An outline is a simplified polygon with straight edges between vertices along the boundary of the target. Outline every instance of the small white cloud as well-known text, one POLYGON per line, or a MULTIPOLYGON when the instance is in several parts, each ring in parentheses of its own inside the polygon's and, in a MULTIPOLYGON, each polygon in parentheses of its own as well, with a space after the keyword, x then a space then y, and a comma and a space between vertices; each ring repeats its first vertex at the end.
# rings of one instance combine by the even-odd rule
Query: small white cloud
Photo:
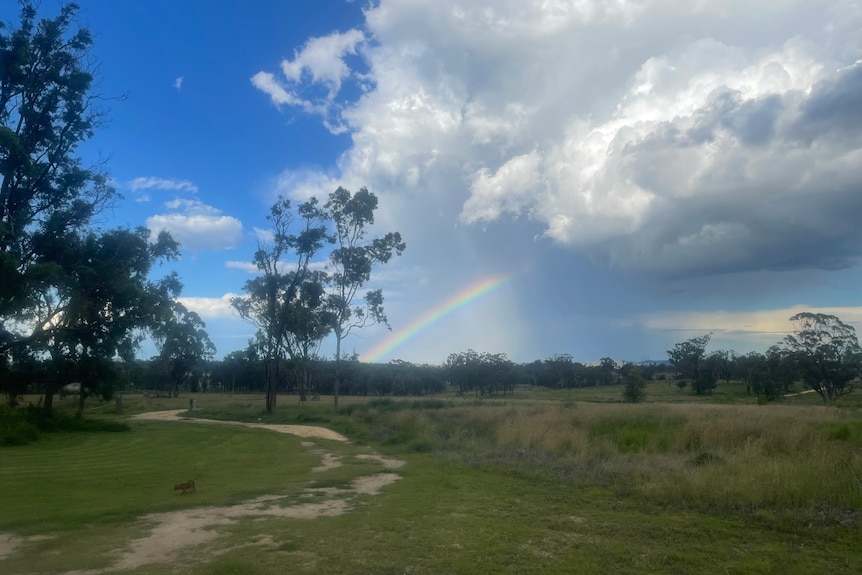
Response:
POLYGON ((150 189, 163 190, 169 190, 186 191, 195 194, 198 192, 198 186, 187 180, 180 180, 168 178, 146 177, 139 177, 132 180, 128 183, 129 188, 134 192, 150 189))
POLYGON ((184 78, 183 76, 178 76, 180 77, 177 77, 174 83, 174 86, 177 91, 181 91, 184 78))
MULTIPOLYGON (((337 118, 333 121, 334 116, 341 107, 334 102, 344 81, 353 74, 345 61, 347 55, 356 55, 360 46, 365 42, 364 33, 356 28, 343 33, 335 32, 327 36, 311 38, 300 50, 295 51, 294 58, 285 60, 281 62, 282 79, 277 79, 272 73, 260 71, 251 78, 252 85, 268 95, 276 106, 287 105, 298 107, 306 113, 322 116, 325 126, 333 133, 342 133, 348 128, 337 118), (321 85, 327 93, 321 97, 318 92, 321 85)), ((361 80, 360 75, 356 74, 357 79, 361 80)))
POLYGON ((237 247, 242 240, 243 224, 235 217, 222 215, 220 210, 196 200, 187 200, 177 199, 165 203, 167 209, 182 210, 176 213, 159 214, 149 217, 146 222, 149 229, 156 233, 167 229, 180 244, 182 248, 197 251, 219 251, 237 247))
POLYGON ((278 82, 272 73, 258 72, 251 79, 252 84, 257 88, 270 96, 274 104, 278 106, 283 105, 301 105, 302 101, 286 91, 278 82))
POLYGON ((237 316, 230 302, 237 294, 229 292, 220 297, 181 297, 177 298, 186 308, 197 313, 200 317, 204 319, 232 318, 237 316))
POLYGON ((348 54, 356 54, 357 45, 364 41, 364 35, 360 30, 352 29, 342 34, 336 32, 328 36, 312 38, 305 44, 301 50, 296 52, 293 60, 284 60, 281 65, 282 71, 286 78, 294 82, 300 82, 305 73, 310 75, 313 83, 321 83, 328 87, 330 99, 340 90, 342 81, 350 75, 350 71, 343 59, 348 54))
POLYGON ((225 262, 225 267, 229 269, 234 269, 246 272, 252 274, 257 274, 259 271, 257 267, 253 262, 247 261, 236 261, 230 260, 225 262))
POLYGON ((253 231, 259 243, 270 243, 274 241, 275 237, 274 233, 271 230, 259 228, 254 225, 253 231))
POLYGON ((165 202, 165 207, 172 210, 181 210, 190 215, 198 215, 213 216, 221 214, 221 211, 196 199, 189 200, 187 199, 178 198, 165 202))

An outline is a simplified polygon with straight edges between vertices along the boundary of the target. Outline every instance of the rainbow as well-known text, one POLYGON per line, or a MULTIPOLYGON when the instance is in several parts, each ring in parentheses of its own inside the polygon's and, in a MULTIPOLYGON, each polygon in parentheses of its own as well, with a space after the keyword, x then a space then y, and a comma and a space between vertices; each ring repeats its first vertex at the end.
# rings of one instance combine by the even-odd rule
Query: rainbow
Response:
POLYGON ((449 315, 473 301, 503 285, 508 280, 510 276, 496 275, 479 280, 431 309, 423 313, 404 328, 391 334, 363 355, 363 361, 374 363, 379 361, 419 333, 449 315))

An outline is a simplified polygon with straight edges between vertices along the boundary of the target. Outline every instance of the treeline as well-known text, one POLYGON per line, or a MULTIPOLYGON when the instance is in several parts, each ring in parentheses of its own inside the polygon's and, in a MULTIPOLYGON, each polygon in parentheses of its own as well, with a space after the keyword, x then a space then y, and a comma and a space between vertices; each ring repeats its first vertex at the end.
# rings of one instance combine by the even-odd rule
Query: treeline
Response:
MULTIPOLYGON (((680 342, 668 351, 668 363, 633 364, 604 357, 596 364, 577 363, 569 353, 518 365, 502 353, 484 353, 471 350, 450 354, 442 365, 415 364, 397 359, 385 364, 362 364, 355 356, 341 362, 340 368, 335 360, 315 358, 304 362, 284 358, 273 364, 252 341, 247 349, 233 352, 219 362, 203 358, 181 365, 163 354, 146 361, 113 362, 109 373, 89 373, 91 379, 103 382, 103 386, 85 392, 109 398, 115 387, 168 396, 182 393, 266 393, 274 388, 280 394, 296 394, 303 400, 332 394, 338 384, 344 396, 423 396, 452 390, 479 397, 510 394, 519 386, 567 389, 617 385, 624 386, 623 398, 628 401, 643 401, 646 381, 663 380, 699 395, 711 393, 720 382, 742 381, 750 395, 771 401, 802 385, 820 395, 826 403, 852 391, 862 375, 862 356, 854 329, 833 316, 805 313, 791 318, 798 330, 767 350, 740 355, 731 350, 707 351, 710 334, 680 342)), ((61 377, 53 360, 18 363, 0 379, 0 389, 12 398, 22 393, 45 394, 74 378, 79 369, 100 369, 105 364, 67 366, 61 377)))
POLYGON ((678 375, 678 384, 681 389, 689 385, 696 394, 710 394, 720 378, 729 381, 733 378, 743 381, 749 394, 768 400, 773 400, 786 393, 798 382, 818 394, 824 402, 830 402, 852 392, 858 385, 862 376, 862 348, 859 344, 855 328, 834 315, 803 312, 789 318, 795 330, 763 353, 753 352, 738 357, 733 351, 718 351, 707 354, 706 348, 710 340, 710 333, 676 344, 667 354, 678 375))
MULTIPOLYGON (((304 396, 309 399, 333 393, 336 377, 340 377, 340 394, 356 396, 422 396, 453 390, 461 394, 481 397, 512 393, 517 385, 565 389, 622 384, 634 368, 644 379, 664 379, 673 373, 672 366, 660 364, 637 366, 630 363, 618 363, 606 357, 599 365, 587 365, 573 361, 570 355, 559 355, 525 364, 515 364, 504 355, 468 351, 450 355, 443 365, 416 364, 401 360, 394 360, 384 364, 358 362, 356 357, 342 361, 339 369, 334 359, 317 359, 300 364, 289 359, 281 360, 274 371, 278 393, 304 396)), ((267 361, 250 350, 232 352, 221 361, 202 361, 186 374, 178 389, 187 393, 266 393, 269 384, 266 377, 267 361)), ((126 366, 122 380, 127 390, 134 390, 150 394, 172 395, 176 389, 174 380, 166 377, 168 368, 163 362, 156 358, 148 361, 139 360, 126 366)), ((38 384, 29 391, 38 394, 38 384)))

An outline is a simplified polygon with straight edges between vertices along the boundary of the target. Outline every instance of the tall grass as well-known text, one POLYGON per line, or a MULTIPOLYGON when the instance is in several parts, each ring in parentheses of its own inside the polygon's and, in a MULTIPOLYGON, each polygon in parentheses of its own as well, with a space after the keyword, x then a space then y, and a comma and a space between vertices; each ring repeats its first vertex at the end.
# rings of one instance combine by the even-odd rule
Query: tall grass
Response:
POLYGON ((858 520, 862 506, 862 421, 857 413, 823 407, 812 407, 694 404, 627 405, 581 403, 573 407, 557 404, 456 405, 431 409, 396 409, 392 404, 353 406, 349 415, 384 444, 401 445, 416 451, 435 451, 449 460, 470 466, 494 468, 506 472, 585 485, 601 485, 663 505, 727 512, 805 512, 803 516, 858 520))
POLYGON ((353 399, 335 413, 328 405, 281 405, 274 415, 262 413, 262 402, 233 402, 200 411, 202 417, 323 425, 340 431, 355 440, 398 451, 433 452, 446 461, 541 480, 555 481, 576 486, 599 486, 658 505, 727 513, 782 513, 804 521, 817 520, 862 523, 862 411, 814 405, 777 404, 770 405, 698 403, 627 404, 512 399, 484 400, 450 397, 442 399, 353 399))

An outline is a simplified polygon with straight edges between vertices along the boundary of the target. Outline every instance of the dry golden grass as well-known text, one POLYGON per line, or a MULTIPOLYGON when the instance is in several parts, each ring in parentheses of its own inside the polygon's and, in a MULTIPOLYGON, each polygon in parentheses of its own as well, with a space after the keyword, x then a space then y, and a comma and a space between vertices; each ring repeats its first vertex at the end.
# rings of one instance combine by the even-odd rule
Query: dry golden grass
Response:
POLYGON ((598 482, 666 504, 680 504, 717 509, 862 509, 862 420, 858 413, 824 407, 687 404, 633 405, 581 403, 572 408, 560 404, 456 407, 432 412, 401 411, 393 415, 399 429, 410 429, 413 437, 431 437, 440 450, 455 453, 475 465, 511 466, 521 472, 554 475, 574 481, 598 482))

